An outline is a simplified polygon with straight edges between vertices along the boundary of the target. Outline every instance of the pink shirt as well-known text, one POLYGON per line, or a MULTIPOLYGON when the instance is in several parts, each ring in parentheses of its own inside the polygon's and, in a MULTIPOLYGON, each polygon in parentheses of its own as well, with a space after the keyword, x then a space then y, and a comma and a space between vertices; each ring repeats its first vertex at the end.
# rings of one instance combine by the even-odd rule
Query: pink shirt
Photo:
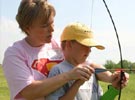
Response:
MULTIPOLYGON (((54 65, 62 61, 63 59, 63 55, 60 48, 54 40, 53 39, 51 43, 46 44, 41 47, 31 47, 24 39, 14 43, 13 46, 9 47, 5 53, 3 64, 3 70, 8 83, 11 95, 11 100, 25 100, 24 97, 23 99, 19 93, 21 90, 30 84, 35 80, 41 80, 45 79, 48 75, 49 71, 53 65, 54 65)), ((39 100, 45 100, 43 99, 45 98, 41 99, 39 100)))

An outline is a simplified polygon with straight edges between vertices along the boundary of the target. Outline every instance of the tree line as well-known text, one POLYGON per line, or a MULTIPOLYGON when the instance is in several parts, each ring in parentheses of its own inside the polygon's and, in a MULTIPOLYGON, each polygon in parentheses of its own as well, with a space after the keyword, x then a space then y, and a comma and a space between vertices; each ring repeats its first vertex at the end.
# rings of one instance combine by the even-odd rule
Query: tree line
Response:
MULTIPOLYGON (((126 72, 135 73, 135 62, 133 62, 126 60, 122 60, 123 70, 126 71, 126 72), (124 69, 125 69, 126 70, 124 70, 124 69)), ((107 69, 110 69, 110 71, 113 71, 118 69, 121 68, 121 61, 120 61, 117 63, 116 63, 111 60, 107 60, 104 65, 107 69)))

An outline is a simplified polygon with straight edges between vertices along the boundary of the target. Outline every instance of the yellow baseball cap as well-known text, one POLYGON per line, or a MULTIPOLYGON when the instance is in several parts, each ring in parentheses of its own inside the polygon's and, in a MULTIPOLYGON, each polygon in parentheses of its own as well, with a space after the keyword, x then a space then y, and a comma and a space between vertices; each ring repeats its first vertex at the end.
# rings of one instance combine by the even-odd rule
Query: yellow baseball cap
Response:
POLYGON ((95 47, 98 49, 102 50, 106 48, 100 44, 95 40, 92 32, 89 27, 84 24, 77 22, 73 22, 75 23, 71 23, 66 26, 63 31, 61 35, 61 41, 70 40, 75 40, 81 44, 86 46, 95 47))

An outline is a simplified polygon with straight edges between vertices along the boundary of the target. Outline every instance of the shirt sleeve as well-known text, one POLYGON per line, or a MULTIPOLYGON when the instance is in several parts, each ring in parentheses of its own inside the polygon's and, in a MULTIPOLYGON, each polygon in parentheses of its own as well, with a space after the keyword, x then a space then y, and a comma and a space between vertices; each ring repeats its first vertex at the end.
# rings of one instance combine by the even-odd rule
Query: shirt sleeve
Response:
POLYGON ((101 100, 114 100, 117 95, 118 95, 119 91, 113 87, 111 86, 109 86, 109 88, 100 99, 101 100))
MULTIPOLYGON (((47 96, 46 95, 45 100, 59 100, 59 98, 65 94, 65 92, 64 87, 62 87, 58 89, 47 96)), ((57 66, 57 65, 53 67, 49 73, 48 77, 52 77, 56 75, 60 74, 59 68, 57 66)))
POLYGON ((31 84, 34 79, 33 78, 32 73, 30 69, 27 65, 27 63, 25 57, 20 54, 19 51, 12 49, 8 49, 8 51, 6 51, 5 56, 3 62, 3 70, 8 83, 11 95, 11 98, 15 98, 23 88, 24 88, 30 84, 31 84))

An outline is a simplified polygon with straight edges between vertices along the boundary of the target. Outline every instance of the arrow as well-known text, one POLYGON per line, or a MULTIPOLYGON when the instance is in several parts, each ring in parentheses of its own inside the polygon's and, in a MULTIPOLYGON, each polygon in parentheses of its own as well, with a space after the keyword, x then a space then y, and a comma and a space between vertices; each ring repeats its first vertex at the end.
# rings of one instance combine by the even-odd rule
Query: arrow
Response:
POLYGON ((122 68, 114 69, 107 69, 99 68, 95 68, 95 73, 97 74, 108 71, 135 71, 135 69, 120 69, 122 68))

